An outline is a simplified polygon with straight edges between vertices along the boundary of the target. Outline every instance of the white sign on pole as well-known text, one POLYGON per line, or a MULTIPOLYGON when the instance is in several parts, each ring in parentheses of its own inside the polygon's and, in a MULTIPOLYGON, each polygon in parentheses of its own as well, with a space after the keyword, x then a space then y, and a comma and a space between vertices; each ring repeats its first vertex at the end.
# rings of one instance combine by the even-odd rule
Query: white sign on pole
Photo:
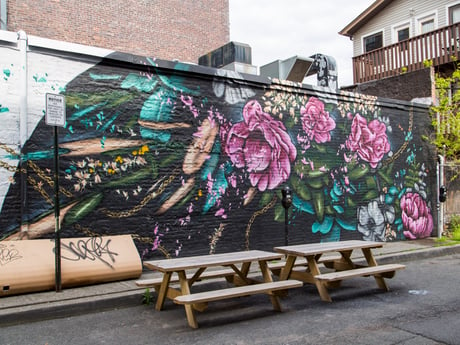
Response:
POLYGON ((66 117, 65 96, 63 95, 46 93, 46 110, 45 121, 47 125, 57 126, 64 127, 66 122, 66 117))

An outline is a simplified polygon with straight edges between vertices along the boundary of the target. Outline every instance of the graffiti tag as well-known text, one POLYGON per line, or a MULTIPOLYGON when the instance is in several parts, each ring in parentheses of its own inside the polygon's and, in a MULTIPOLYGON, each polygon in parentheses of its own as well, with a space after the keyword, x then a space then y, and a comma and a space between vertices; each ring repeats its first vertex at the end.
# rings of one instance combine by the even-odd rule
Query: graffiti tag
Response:
POLYGON ((12 245, 8 247, 7 245, 0 244, 0 266, 6 265, 7 264, 15 260, 21 259, 22 257, 19 253, 18 249, 17 249, 12 245))
POLYGON ((62 253, 61 258, 72 261, 87 260, 94 261, 98 260, 102 262, 106 265, 113 269, 112 265, 115 261, 115 256, 119 255, 108 248, 111 241, 109 238, 104 244, 104 239, 101 237, 93 237, 88 239, 81 239, 75 242, 71 242, 68 244, 61 244, 61 249, 62 253))

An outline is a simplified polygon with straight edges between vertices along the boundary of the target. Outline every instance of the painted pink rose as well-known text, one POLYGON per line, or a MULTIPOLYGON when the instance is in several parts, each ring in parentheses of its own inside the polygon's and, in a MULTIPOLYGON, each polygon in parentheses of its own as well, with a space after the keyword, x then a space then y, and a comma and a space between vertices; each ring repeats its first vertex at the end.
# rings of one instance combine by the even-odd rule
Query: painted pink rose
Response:
POLYGON ((244 168, 249 174, 251 185, 258 188, 261 192, 267 189, 274 189, 289 178, 291 170, 291 163, 295 160, 297 152, 282 122, 275 120, 268 114, 263 112, 262 107, 257 101, 254 100, 247 103, 243 110, 243 115, 244 121, 237 123, 231 127, 225 135, 225 140, 224 151, 228 155, 235 166, 239 168, 244 168))
POLYGON ((384 155, 390 151, 390 147, 386 133, 386 125, 378 120, 373 120, 368 123, 366 119, 358 114, 356 114, 353 120, 350 134, 346 142, 346 147, 352 151, 356 152, 361 159, 369 163, 372 168, 375 168, 382 159, 384 155))
POLYGON ((433 228, 433 220, 430 209, 428 208, 425 200, 417 193, 408 192, 401 197, 400 205, 402 212, 402 217, 403 225, 405 229, 404 233, 405 237, 411 239, 424 238, 430 236, 433 228))
POLYGON ((327 142, 331 140, 331 135, 330 133, 336 126, 334 119, 330 117, 328 112, 324 108, 324 103, 315 97, 311 97, 305 106, 301 108, 300 112, 302 116, 302 126, 309 140, 313 140, 317 143, 323 143, 327 142))

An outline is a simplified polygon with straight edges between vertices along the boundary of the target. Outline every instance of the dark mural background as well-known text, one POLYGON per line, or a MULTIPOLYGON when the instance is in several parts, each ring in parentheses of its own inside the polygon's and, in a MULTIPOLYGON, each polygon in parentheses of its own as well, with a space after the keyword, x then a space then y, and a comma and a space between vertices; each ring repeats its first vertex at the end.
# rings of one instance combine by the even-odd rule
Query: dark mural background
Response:
MULTIPOLYGON (((293 205, 288 211, 289 244, 352 239, 388 241, 428 237, 433 232, 435 196, 435 153, 421 138, 431 130, 427 108, 403 102, 350 93, 336 93, 299 84, 239 75, 233 72, 117 54, 104 60, 72 80, 65 88, 67 120, 65 128, 59 128, 61 231, 63 237, 132 234, 142 258, 180 256, 250 249, 267 249, 284 244, 284 210, 281 204, 281 189, 288 186, 293 194, 293 205)), ((24 148, 25 162, 14 175, 15 182, 26 179, 27 200, 21 200, 21 183, 12 183, 0 214, 0 235, 2 239, 50 238, 54 237, 53 180, 53 131, 42 119, 24 148), (28 222, 28 232, 20 232, 20 222, 28 222)))

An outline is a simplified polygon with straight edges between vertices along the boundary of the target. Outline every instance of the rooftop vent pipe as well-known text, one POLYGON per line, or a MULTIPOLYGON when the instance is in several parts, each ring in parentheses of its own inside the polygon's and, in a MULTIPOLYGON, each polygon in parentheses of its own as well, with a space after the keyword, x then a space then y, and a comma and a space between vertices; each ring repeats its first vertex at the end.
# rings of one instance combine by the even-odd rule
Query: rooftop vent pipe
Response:
POLYGON ((260 67, 260 75, 268 77, 297 82, 302 82, 305 77, 315 74, 317 74, 317 85, 334 89, 337 89, 337 71, 335 59, 333 57, 321 54, 315 54, 307 58, 298 56, 294 56, 285 60, 276 60, 270 63, 260 67))

